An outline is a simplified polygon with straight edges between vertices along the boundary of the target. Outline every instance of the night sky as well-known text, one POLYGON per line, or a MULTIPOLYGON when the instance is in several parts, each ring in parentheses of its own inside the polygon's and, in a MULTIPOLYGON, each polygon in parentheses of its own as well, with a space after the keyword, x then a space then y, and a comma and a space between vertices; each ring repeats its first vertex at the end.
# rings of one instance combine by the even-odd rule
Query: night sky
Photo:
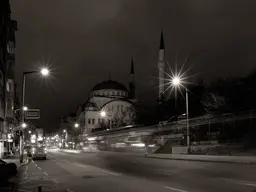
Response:
POLYGON ((52 77, 43 80, 35 76, 27 78, 26 103, 31 108, 41 108, 41 119, 38 123, 47 130, 58 129, 60 117, 74 111, 78 105, 86 101, 88 93, 95 84, 108 79, 109 73, 112 79, 128 86, 130 61, 133 56, 135 65, 137 96, 143 103, 151 104, 156 101, 157 83, 157 69, 158 51, 161 27, 163 26, 166 51, 166 57, 170 65, 173 67, 176 59, 179 67, 187 57, 185 68, 190 68, 189 75, 198 74, 195 78, 202 78, 208 82, 219 77, 245 76, 256 67, 256 26, 255 22, 256 14, 256 1, 236 0, 144 0, 11 0, 12 18, 18 21, 18 31, 16 35, 16 79, 20 89, 22 71, 32 70, 44 65, 50 66, 52 70, 52 77))

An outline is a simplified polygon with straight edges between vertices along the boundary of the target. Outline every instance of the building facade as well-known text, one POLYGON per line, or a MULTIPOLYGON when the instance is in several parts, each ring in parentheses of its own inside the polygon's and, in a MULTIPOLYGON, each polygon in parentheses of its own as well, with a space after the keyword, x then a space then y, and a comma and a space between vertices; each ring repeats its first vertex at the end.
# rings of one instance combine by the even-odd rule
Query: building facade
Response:
POLYGON ((11 12, 10 7, 9 0, 1 0, 0 3, 0 156, 3 156, 4 153, 8 151, 8 138, 7 136, 11 134, 11 130, 14 124, 14 110, 15 90, 14 77, 15 55, 15 31, 17 31, 17 22, 11 19, 11 12))

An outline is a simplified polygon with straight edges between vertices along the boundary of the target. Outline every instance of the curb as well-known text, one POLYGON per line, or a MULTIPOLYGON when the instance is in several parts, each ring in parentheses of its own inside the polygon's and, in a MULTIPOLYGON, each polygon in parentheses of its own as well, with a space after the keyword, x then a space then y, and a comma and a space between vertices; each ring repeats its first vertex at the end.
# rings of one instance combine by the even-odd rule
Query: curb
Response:
POLYGON ((188 161, 201 162, 218 163, 227 163, 231 164, 229 163, 236 164, 245 164, 252 165, 256 164, 256 162, 252 161, 248 161, 248 162, 236 160, 237 161, 225 160, 215 160, 199 159, 192 159, 173 157, 163 157, 151 156, 146 154, 143 156, 138 156, 137 154, 137 157, 150 158, 155 159, 172 160, 177 160, 188 161))

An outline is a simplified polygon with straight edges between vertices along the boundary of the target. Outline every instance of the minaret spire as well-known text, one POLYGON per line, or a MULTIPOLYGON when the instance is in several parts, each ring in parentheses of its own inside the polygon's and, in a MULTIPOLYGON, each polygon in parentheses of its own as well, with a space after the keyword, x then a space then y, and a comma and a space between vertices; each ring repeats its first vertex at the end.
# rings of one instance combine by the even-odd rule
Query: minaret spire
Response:
POLYGON ((161 34, 160 43, 159 50, 163 49, 164 50, 165 49, 164 42, 163 29, 161 29, 161 34))
POLYGON ((134 99, 135 97, 135 86, 134 77, 135 73, 134 68, 134 62, 132 57, 131 61, 131 65, 130 72, 131 79, 129 84, 130 92, 130 97, 129 95, 130 99, 134 99))
POLYGON ((133 57, 131 60, 131 65, 130 74, 132 77, 135 73, 134 72, 134 66, 133 57))
POLYGON ((159 49, 158 67, 159 71, 159 89, 158 102, 163 102, 164 98, 164 93, 165 89, 164 86, 165 70, 165 52, 164 39, 163 30, 161 30, 160 42, 159 49))

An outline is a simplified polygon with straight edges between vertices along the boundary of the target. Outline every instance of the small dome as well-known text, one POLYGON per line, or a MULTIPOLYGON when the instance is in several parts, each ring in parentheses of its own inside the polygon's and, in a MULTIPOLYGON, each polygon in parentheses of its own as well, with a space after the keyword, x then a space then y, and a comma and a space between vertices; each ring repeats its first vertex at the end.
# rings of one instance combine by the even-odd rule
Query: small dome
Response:
POLYGON ((126 87, 123 85, 115 81, 109 80, 108 81, 104 81, 100 83, 95 86, 94 87, 92 90, 93 91, 107 89, 120 90, 127 91, 126 87))

